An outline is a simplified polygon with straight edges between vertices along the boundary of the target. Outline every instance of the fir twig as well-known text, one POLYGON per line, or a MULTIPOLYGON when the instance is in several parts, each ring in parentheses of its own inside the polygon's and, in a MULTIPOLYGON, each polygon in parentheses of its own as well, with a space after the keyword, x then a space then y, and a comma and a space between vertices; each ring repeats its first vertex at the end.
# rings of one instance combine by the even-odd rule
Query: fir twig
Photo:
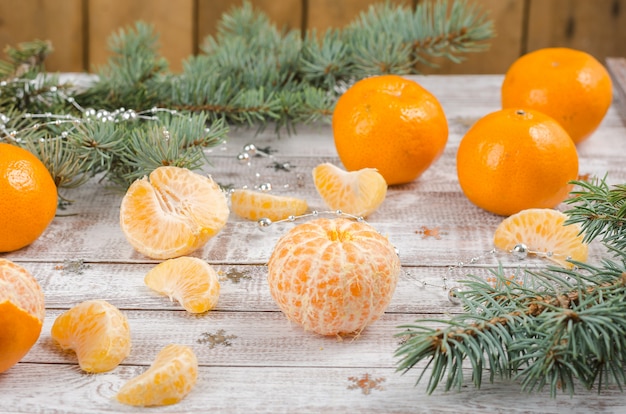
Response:
POLYGON ((609 187, 604 179, 591 182, 575 182, 578 188, 567 202, 575 207, 566 212, 569 216, 567 223, 580 223, 586 243, 598 238, 614 255, 615 261, 605 260, 598 266, 576 262, 573 270, 553 267, 537 272, 526 272, 522 283, 504 276, 504 269, 494 270, 497 285, 493 286, 477 276, 463 282, 459 296, 465 312, 443 321, 421 321, 402 327, 408 339, 396 352, 399 362, 398 369, 406 373, 423 360, 428 361, 418 380, 431 368, 427 392, 432 393, 445 378, 445 389, 459 388, 463 383, 463 361, 469 361, 475 386, 480 387, 483 370, 490 369, 490 381, 496 376, 517 378, 525 391, 536 391, 548 387, 553 397, 561 390, 573 393, 577 383, 588 389, 597 387, 598 391, 610 383, 622 388, 626 381, 626 259, 624 218, 626 210, 626 184, 609 187), (444 327, 437 329, 423 327, 425 322, 435 322, 444 327))
POLYGON ((579 189, 572 192, 573 197, 565 202, 574 206, 567 212, 569 216, 567 223, 574 223, 580 225, 584 234, 584 240, 588 242, 598 238, 606 244, 618 250, 626 250, 626 184, 609 186, 605 179, 595 179, 591 182, 581 181, 573 182, 579 189))
POLYGON ((547 385, 553 397, 560 390, 574 392, 574 385, 577 381, 587 389, 604 385, 624 383, 624 352, 626 345, 626 306, 622 300, 626 290, 626 254, 621 253, 622 263, 605 262, 600 268, 578 263, 580 270, 569 270, 553 267, 539 272, 529 273, 522 284, 505 277, 503 268, 494 271, 496 287, 477 277, 461 282, 462 288, 459 297, 466 311, 447 320, 424 320, 400 327, 405 330, 399 334, 409 338, 397 349, 396 356, 400 358, 398 369, 406 373, 423 360, 428 361, 417 381, 431 370, 426 392, 431 393, 444 381, 444 390, 459 389, 464 383, 463 361, 469 361, 474 385, 480 388, 484 371, 489 371, 491 383, 496 377, 520 379, 524 391, 542 390, 547 385), (444 326, 438 329, 425 327, 426 322, 444 326))

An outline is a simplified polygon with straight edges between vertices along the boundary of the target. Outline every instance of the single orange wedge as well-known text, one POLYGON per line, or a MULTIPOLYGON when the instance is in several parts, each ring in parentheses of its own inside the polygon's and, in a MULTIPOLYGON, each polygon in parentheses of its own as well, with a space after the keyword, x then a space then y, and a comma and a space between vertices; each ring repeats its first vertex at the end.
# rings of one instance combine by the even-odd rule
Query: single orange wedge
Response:
POLYGON ((197 380, 198 372, 198 361, 192 349, 183 345, 171 344, 161 350, 148 370, 124 384, 116 396, 117 400, 122 403, 135 406, 155 406, 175 404, 184 398, 193 388, 197 380))
POLYGON ((527 209, 510 216, 502 221, 495 231, 494 238, 494 243, 497 248, 507 251, 512 252, 516 245, 524 245, 528 252, 532 254, 538 254, 566 268, 571 268, 575 266, 567 260, 569 259, 580 262, 586 262, 588 254, 588 245, 583 242, 580 226, 574 224, 570 225, 563 225, 568 216, 556 210, 550 209, 527 209))
POLYGON ((183 168, 168 166, 156 168, 149 176, 135 181, 128 189, 122 201, 120 212, 120 222, 122 230, 130 244, 139 252, 154 259, 166 259, 186 255, 202 247, 225 226, 229 213, 226 197, 219 187, 212 179, 183 168))
POLYGON ((144 281, 146 285, 157 292, 169 296, 170 300, 175 299, 190 313, 203 313, 215 307, 219 299, 220 286, 217 274, 213 268, 204 260, 193 257, 181 257, 167 260, 154 267, 146 274, 144 281))
POLYGON ((239 189, 232 192, 231 197, 231 208, 234 213, 239 216, 251 220, 258 220, 262 218, 267 218, 273 221, 277 221, 285 219, 291 216, 296 216, 304 214, 307 210, 308 206, 306 200, 293 197, 283 196, 245 189, 239 189))
POLYGON ((77 305, 60 315, 56 318, 51 329, 51 336, 64 349, 70 349, 75 351, 81 369, 87 372, 96 373, 109 371, 115 368, 129 355, 131 348, 130 330, 126 317, 113 305, 103 300, 88 300, 77 305))
POLYGON ((315 186, 320 196, 331 209, 341 211, 353 215, 366 217, 376 210, 386 198, 387 184, 382 175, 372 168, 365 168, 355 171, 347 172, 330 163, 323 163, 313 169, 313 177, 315 186))

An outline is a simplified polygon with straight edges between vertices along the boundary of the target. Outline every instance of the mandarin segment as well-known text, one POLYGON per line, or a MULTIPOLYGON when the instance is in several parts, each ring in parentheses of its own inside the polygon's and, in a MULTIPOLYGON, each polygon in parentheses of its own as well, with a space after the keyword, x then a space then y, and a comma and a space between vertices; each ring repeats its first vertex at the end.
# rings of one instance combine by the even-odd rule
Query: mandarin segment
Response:
POLYGON ((167 166, 155 169, 149 177, 136 180, 128 189, 122 201, 120 212, 120 222, 122 230, 128 241, 138 252, 155 259, 166 259, 187 255, 202 247, 225 226, 229 213, 226 197, 217 184, 211 179, 183 168, 167 166))
POLYGON ((245 189, 236 189, 231 194, 231 208, 234 214, 250 220, 258 220, 262 218, 267 218, 273 221, 277 221, 285 219, 291 216, 296 216, 304 214, 308 208, 306 200, 299 198, 272 194, 245 189))
POLYGON ((548 209, 528 209, 513 215, 503 220, 496 229, 494 236, 494 245, 501 250, 510 251, 518 244, 523 244, 532 252, 537 252, 543 255, 548 259, 566 268, 572 268, 573 264, 566 259, 570 259, 579 262, 586 262, 588 254, 588 245, 583 242, 583 237, 580 226, 576 224, 564 225, 567 215, 556 210, 548 209))
POLYGON ((4 372, 20 361, 29 351, 36 342, 40 336, 45 314, 45 301, 44 294, 37 280, 24 268, 8 260, 0 258, 0 373, 4 372))
POLYGON ((158 406, 174 404, 183 399, 193 388, 197 380, 198 372, 198 361, 192 349, 183 345, 171 344, 161 350, 148 370, 124 384, 117 394, 115 399, 124 404, 138 406, 158 406))
POLYGON ((106 372, 115 368, 129 355, 131 348, 131 341, 130 330, 126 316, 117 308, 105 300, 87 300, 73 307, 56 318, 51 329, 51 336, 64 350, 69 349, 75 352, 81 369, 87 372, 94 373, 106 372))
POLYGON ((144 281, 146 285, 157 292, 168 296, 171 300, 176 299, 189 313, 202 313, 214 308, 218 301, 220 290, 219 280, 216 272, 210 264, 201 259, 193 257, 180 257, 167 260, 154 267, 146 274, 144 281))
POLYGON ((314 183, 317 191, 329 208, 357 216, 366 217, 378 209, 386 197, 387 183, 382 175, 372 168, 365 168, 355 171, 347 172, 330 163, 324 163, 315 167, 312 172, 314 183))
POLYGON ((565 130, 553 118, 534 110, 508 108, 490 113, 478 120, 467 132, 461 140, 457 152, 457 173, 460 186, 466 197, 478 207, 498 215, 507 216, 528 208, 553 208, 565 199, 572 187, 571 181, 578 177, 578 155, 575 145, 565 130))
POLYGON ((328 219, 320 218, 299 225, 293 228, 277 242, 268 263, 268 281, 272 297, 288 319, 301 325, 305 330, 324 335, 338 335, 359 333, 383 314, 395 290, 400 271, 400 261, 392 243, 365 222, 342 219, 328 219))
POLYGON ((332 127, 335 146, 341 162, 348 171, 354 171, 366 168, 375 168, 385 179, 388 185, 407 183, 416 179, 434 163, 444 151, 448 138, 448 124, 443 108, 435 96, 414 81, 397 75, 381 75, 370 77, 357 81, 338 99, 332 117, 332 127))

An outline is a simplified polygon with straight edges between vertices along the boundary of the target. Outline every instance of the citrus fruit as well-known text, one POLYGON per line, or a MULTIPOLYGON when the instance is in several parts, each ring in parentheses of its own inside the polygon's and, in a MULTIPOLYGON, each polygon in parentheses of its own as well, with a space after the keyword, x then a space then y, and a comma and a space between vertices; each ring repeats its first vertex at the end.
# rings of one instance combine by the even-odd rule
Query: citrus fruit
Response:
POLYGON ((394 75, 382 75, 362 79, 351 86, 337 101, 332 118, 332 126, 335 146, 340 159, 346 169, 352 171, 368 168, 376 168, 389 185, 411 182, 419 176, 442 154, 448 139, 448 124, 442 107, 434 96, 415 81, 394 75))
POLYGON ((130 329, 126 318, 120 310, 105 300, 87 300, 73 307, 56 318, 51 329, 51 336, 59 344, 62 349, 71 349, 76 353, 79 364, 82 370, 92 373, 106 372, 115 368, 129 355, 131 347, 130 329))
POLYGON ((313 180, 318 193, 329 207, 334 210, 339 210, 353 215, 366 217, 377 209, 386 197, 387 185, 382 175, 372 168, 365 168, 355 171, 347 172, 330 163, 323 163, 313 168, 313 180))
POLYGON ((510 215, 529 208, 552 208, 564 200, 572 187, 570 182, 578 177, 578 157, 576 147, 565 130, 555 120, 544 114, 533 110, 508 108, 488 114, 480 119, 472 126, 461 140, 457 153, 457 171, 459 183, 464 193, 471 202, 486 210, 499 215, 510 215))
POLYGON ((307 211, 308 206, 306 200, 294 197, 283 196, 245 189, 237 189, 232 192, 231 197, 231 210, 238 216, 251 220, 258 220, 262 218, 267 218, 273 221, 277 221, 285 219, 291 216, 295 216, 303 214, 307 211))
POLYGON ((494 243, 497 248, 511 252, 518 245, 523 245, 522 254, 525 247, 527 253, 540 254, 550 260, 564 267, 572 268, 573 264, 567 261, 568 258, 582 263, 587 260, 588 250, 587 244, 583 243, 583 237, 580 226, 575 224, 563 225, 568 216, 556 210, 548 209, 527 209, 506 218, 498 226, 494 235, 494 243))
POLYGON ((213 268, 208 263, 201 259, 193 257, 178 257, 180 258, 169 259, 157 265, 146 274, 144 281, 147 286, 156 291, 178 301, 189 313, 202 313, 214 308, 218 301, 220 290, 220 286, 217 274, 213 268))
POLYGON ((357 334, 383 314, 393 295, 401 269, 399 258, 393 245, 383 236, 367 223, 341 218, 333 219, 319 218, 295 226, 278 241, 268 262, 268 281, 272 297, 288 319, 299 324, 306 330, 325 335, 357 334))
POLYGON ((0 258, 0 373, 4 372, 20 361, 28 352, 36 342, 40 335, 45 314, 44 299, 44 294, 37 280, 24 268, 8 260, 0 258))
POLYGON ((191 348, 183 345, 171 344, 161 350, 148 370, 124 384, 115 397, 122 403, 135 406, 156 406, 174 404, 183 399, 192 389, 197 381, 198 369, 198 361, 191 348))
POLYGON ((186 255, 202 247, 225 226, 229 213, 226 197, 217 184, 211 179, 184 168, 169 166, 164 166, 155 169, 149 176, 137 180, 131 184, 122 201, 120 211, 121 228, 130 244, 139 252, 154 259, 166 259, 186 255))
POLYGON ((49 172, 41 161, 29 151, 11 144, 0 143, 0 252, 7 252, 17 250, 30 244, 38 238, 50 224, 55 215, 58 202, 57 188, 49 172))
POLYGON ((583 141, 593 133, 602 121, 612 101, 612 85, 609 73, 599 61, 585 52, 568 48, 544 48, 524 55, 517 59, 507 71, 501 88, 502 108, 526 108, 533 109, 549 115, 562 125, 576 144, 583 141))

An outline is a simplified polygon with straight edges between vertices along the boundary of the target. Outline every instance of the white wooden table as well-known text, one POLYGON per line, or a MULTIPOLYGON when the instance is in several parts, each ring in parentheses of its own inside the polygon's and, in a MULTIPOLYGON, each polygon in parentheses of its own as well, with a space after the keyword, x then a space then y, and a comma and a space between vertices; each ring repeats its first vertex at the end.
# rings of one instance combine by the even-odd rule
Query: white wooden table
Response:
MULTIPOLYGON (((526 395, 516 383, 496 382, 475 390, 469 378, 461 391, 425 393, 425 382, 415 386, 419 370, 400 375, 393 355, 400 340, 398 326, 425 317, 444 317, 461 309, 450 303, 443 288, 421 286, 421 280, 439 286, 449 266, 492 250, 492 235, 501 218, 476 208, 462 194, 456 178, 455 155, 461 137, 474 120, 499 108, 499 87, 503 76, 432 76, 415 78, 440 99, 449 120, 450 134, 445 153, 422 177, 410 184, 390 188, 383 206, 367 219, 398 247, 404 268, 397 290, 385 315, 355 339, 340 340, 308 333, 288 322, 271 299, 267 285, 265 263, 276 240, 290 225, 276 226, 264 233, 254 223, 232 216, 224 230, 195 256, 208 260, 220 273, 222 290, 217 308, 206 314, 193 317, 176 304, 151 292, 143 283, 144 274, 157 263, 135 252, 125 240, 117 221, 122 194, 95 180, 63 195, 76 201, 58 214, 43 236, 28 248, 0 256, 18 262, 34 274, 45 290, 47 312, 41 338, 22 362, 0 376, 0 412, 82 413, 119 412, 352 412, 565 412, 626 412, 626 394, 611 386, 600 393, 579 389, 573 398, 563 394, 552 400, 547 392, 526 395), (72 352, 62 352, 49 336, 52 323, 61 312, 86 299, 106 299, 124 311, 130 322, 133 344, 131 354, 116 370, 98 375, 82 373, 72 352), (190 394, 177 405, 147 409, 126 407, 112 398, 124 382, 144 371, 160 349, 171 342, 191 345, 200 362, 199 382, 190 394)), ((322 161, 338 162, 329 125, 298 127, 298 135, 276 138, 271 127, 258 136, 251 130, 232 130, 227 146, 214 148, 209 156, 213 164, 205 168, 218 182, 238 187, 268 181, 276 188, 289 183, 289 194, 307 198, 311 209, 326 209, 312 184, 311 169, 322 161), (248 142, 274 149, 273 160, 256 157, 250 166, 240 164, 235 157, 248 142), (294 167, 288 172, 267 167, 272 162, 288 162, 294 167)), ((610 183, 626 183, 626 128, 619 96, 598 131, 579 147, 581 175, 608 177, 610 183)), ((470 270, 479 275, 497 263, 493 257, 486 257, 470 270)), ((519 266, 519 262, 503 254, 496 257, 506 265, 519 266)), ((597 261, 604 249, 593 244, 591 261, 597 261)), ((455 277, 465 276, 459 269, 455 277)))

